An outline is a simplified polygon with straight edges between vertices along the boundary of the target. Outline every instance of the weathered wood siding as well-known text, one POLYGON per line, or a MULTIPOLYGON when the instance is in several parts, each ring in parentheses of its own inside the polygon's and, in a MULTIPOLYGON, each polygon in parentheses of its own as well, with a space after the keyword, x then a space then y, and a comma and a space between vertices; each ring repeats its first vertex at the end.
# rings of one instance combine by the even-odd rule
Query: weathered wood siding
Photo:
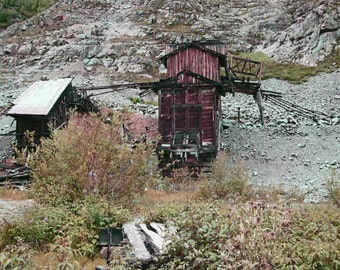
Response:
POLYGON ((215 142, 217 138, 216 123, 218 113, 217 100, 215 89, 209 85, 202 85, 199 87, 192 88, 168 89, 159 90, 159 131, 162 137, 162 141, 165 143, 170 143, 173 137, 175 132, 182 131, 188 132, 193 131, 199 132, 200 140, 202 142, 215 142))
MULTIPOLYGON (((167 78, 171 78, 176 76, 180 71, 188 70, 198 74, 215 81, 218 82, 220 81, 219 68, 219 61, 218 57, 195 47, 189 47, 185 49, 178 51, 178 53, 170 56, 167 60, 167 78)), ((189 84, 200 84, 201 82, 195 78, 187 75, 182 75, 178 83, 189 84)))

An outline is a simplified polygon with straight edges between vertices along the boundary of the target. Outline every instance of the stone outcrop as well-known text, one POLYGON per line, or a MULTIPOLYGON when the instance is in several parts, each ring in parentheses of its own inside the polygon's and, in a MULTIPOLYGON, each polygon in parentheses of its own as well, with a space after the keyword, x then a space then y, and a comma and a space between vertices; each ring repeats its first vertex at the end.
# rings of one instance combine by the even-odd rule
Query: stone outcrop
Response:
POLYGON ((188 41, 202 39, 219 39, 225 41, 232 51, 252 51, 259 50, 280 61, 291 60, 309 65, 314 65, 328 54, 337 46, 340 35, 339 3, 335 0, 320 0, 311 2, 306 0, 281 0, 269 1, 265 0, 225 1, 220 0, 196 1, 127 0, 123 1, 103 0, 83 1, 79 0, 61 0, 49 9, 23 22, 14 24, 0 32, 1 80, 22 86, 42 77, 51 78, 71 76, 78 78, 76 84, 101 84, 119 80, 130 81, 138 81, 158 79, 162 67, 156 58, 164 53, 165 43, 188 41), (14 76, 10 79, 5 75, 6 71, 14 76))
POLYGON ((264 43, 257 48, 274 58, 283 61, 293 61, 300 62, 306 65, 315 65, 327 55, 338 45, 337 40, 339 40, 340 34, 340 5, 334 1, 318 1, 316 2, 308 2, 299 7, 298 6, 292 14, 292 24, 282 31, 275 33, 264 43))

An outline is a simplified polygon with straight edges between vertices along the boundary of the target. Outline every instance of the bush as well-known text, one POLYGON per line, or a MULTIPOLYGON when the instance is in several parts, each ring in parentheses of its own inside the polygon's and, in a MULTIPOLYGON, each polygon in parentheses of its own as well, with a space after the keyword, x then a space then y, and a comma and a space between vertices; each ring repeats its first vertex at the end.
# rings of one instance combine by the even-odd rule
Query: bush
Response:
POLYGON ((0 251, 0 265, 2 270, 19 269, 35 269, 36 265, 34 261, 34 257, 37 253, 31 249, 30 246, 18 240, 18 242, 14 245, 10 245, 5 248, 1 253, 0 251))
POLYGON ((15 12, 11 10, 0 10, 0 28, 3 27, 5 27, 9 25, 11 21, 15 16, 15 12))
POLYGON ((340 248, 339 223, 340 213, 327 206, 307 206, 302 209, 294 209, 287 205, 282 204, 268 205, 261 201, 251 201, 251 202, 230 206, 221 204, 217 202, 186 205, 178 215, 173 218, 170 225, 179 228, 167 246, 168 252, 162 257, 160 269, 233 269, 258 270, 269 269, 340 269, 340 248))
POLYGON ((104 197, 110 202, 130 204, 134 195, 144 191, 148 179, 152 176, 146 168, 148 157, 152 155, 153 149, 151 142, 147 141, 134 146, 128 145, 122 132, 123 122, 127 120, 125 114, 117 112, 112 115, 112 124, 105 124, 97 115, 85 116, 71 115, 68 125, 65 129, 55 131, 50 139, 44 139, 37 151, 38 159, 30 164, 33 169, 32 191, 39 202, 55 206, 66 204, 85 197, 90 193, 97 193, 104 197))
POLYGON ((334 169, 333 171, 332 169, 330 177, 327 181, 326 184, 327 192, 328 190, 330 200, 337 206, 340 207, 340 180, 339 176, 334 169))
POLYGON ((251 190, 248 184, 248 178, 247 171, 240 162, 236 162, 229 160, 227 154, 224 152, 220 152, 217 157, 212 164, 212 172, 210 176, 200 175, 199 180, 199 186, 197 190, 197 194, 198 198, 207 199, 241 199, 246 200, 250 198, 250 192, 251 190))
POLYGON ((89 256, 95 254, 98 244, 98 240, 99 229, 108 226, 120 226, 129 219, 129 215, 128 211, 111 205, 97 195, 89 194, 84 200, 75 202, 72 206, 66 206, 52 207, 44 205, 35 207, 31 212, 27 212, 25 220, 17 223, 7 223, 4 228, 1 235, 1 247, 4 248, 9 245, 15 245, 18 238, 24 243, 28 244, 33 248, 47 252, 51 250, 51 244, 56 243, 56 240, 63 238, 68 247, 74 251, 80 254, 89 256))
POLYGON ((0 12, 0 27, 7 27, 16 20, 24 20, 48 8, 54 4, 57 0, 4 0, 2 5, 2 9, 0 12))
POLYGON ((170 171, 169 175, 161 177, 157 179, 152 183, 150 183, 149 187, 152 188, 163 191, 171 193, 175 193, 183 191, 183 192, 187 192, 192 191, 194 190, 197 183, 198 182, 194 180, 195 172, 193 172, 191 168, 185 167, 178 167, 180 168, 174 167, 172 169, 173 164, 169 165, 169 171, 170 171))

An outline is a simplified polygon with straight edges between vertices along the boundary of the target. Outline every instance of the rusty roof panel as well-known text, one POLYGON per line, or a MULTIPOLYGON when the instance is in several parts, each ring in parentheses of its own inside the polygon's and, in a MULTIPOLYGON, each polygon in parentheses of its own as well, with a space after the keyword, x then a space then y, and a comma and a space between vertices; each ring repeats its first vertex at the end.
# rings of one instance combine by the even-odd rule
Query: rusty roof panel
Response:
POLYGON ((36 82, 32 85, 24 92, 13 102, 14 106, 9 110, 7 114, 12 116, 17 115, 47 115, 60 97, 61 95, 71 82, 72 81, 71 77, 66 79, 62 79, 45 81, 40 81, 36 82))

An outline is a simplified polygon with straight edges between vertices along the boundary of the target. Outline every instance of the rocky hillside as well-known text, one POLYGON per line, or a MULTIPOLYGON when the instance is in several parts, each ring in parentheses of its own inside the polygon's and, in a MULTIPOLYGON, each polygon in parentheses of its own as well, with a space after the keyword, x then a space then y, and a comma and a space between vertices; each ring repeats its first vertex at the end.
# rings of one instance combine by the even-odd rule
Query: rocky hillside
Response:
POLYGON ((259 50, 280 61, 294 61, 309 65, 314 65, 328 54, 339 44, 340 32, 340 6, 338 0, 256 0, 236 1, 211 0, 203 1, 121 0, 61 0, 49 9, 21 23, 15 24, 0 32, 0 90, 15 90, 43 77, 50 78, 73 76, 75 85, 93 85, 104 84, 116 81, 148 81, 158 79, 163 70, 156 58, 163 53, 165 43, 204 39, 221 39, 227 43, 231 51, 255 51, 259 50))

